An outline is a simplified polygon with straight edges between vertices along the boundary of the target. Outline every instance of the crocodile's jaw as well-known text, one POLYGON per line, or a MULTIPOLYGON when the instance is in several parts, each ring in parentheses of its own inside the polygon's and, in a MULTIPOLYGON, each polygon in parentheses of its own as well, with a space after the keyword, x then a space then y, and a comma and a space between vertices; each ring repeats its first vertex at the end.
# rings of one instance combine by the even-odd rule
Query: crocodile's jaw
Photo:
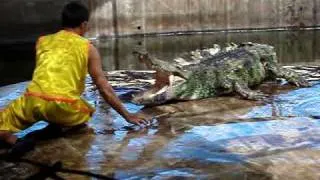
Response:
POLYGON ((142 92, 135 95, 134 96, 131 101, 136 104, 145 105, 157 105, 162 104, 168 101, 176 99, 175 98, 175 88, 184 81, 183 79, 177 76, 171 75, 169 77, 169 85, 167 85, 167 84, 160 87, 154 86, 152 88, 142 92))
POLYGON ((168 92, 169 86, 165 86, 160 89, 152 88, 148 90, 141 93, 135 95, 131 101, 136 104, 145 105, 158 105, 163 103, 169 100, 167 96, 168 92))

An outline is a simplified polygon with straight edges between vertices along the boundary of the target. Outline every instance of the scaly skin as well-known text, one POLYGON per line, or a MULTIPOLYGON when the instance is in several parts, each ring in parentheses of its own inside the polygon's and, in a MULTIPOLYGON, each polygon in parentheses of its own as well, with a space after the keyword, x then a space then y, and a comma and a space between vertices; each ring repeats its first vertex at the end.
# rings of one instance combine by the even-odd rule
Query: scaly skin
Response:
MULTIPOLYGON (((190 59, 195 60, 188 65, 181 65, 177 63, 169 63, 150 56, 145 50, 135 50, 134 52, 140 60, 147 64, 151 68, 156 70, 156 85, 152 88, 135 96, 132 101, 137 104, 152 105, 162 104, 171 100, 191 100, 207 98, 232 93, 236 93, 245 99, 258 100, 262 99, 266 96, 259 91, 254 91, 249 88, 260 84, 266 80, 274 80, 277 78, 284 78, 290 83, 300 87, 306 87, 310 86, 308 82, 294 72, 280 67, 277 63, 276 53, 273 47, 265 44, 248 43, 244 43, 238 46, 233 46, 232 50, 222 50, 216 54, 212 55, 205 49, 189 54, 198 54, 190 59)), ((180 58, 180 61, 185 59, 180 58)))

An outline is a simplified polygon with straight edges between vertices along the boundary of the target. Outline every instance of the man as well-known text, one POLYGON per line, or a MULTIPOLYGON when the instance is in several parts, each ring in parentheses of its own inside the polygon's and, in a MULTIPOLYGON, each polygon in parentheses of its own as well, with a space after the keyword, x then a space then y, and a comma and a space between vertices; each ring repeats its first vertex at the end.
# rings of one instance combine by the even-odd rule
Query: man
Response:
POLYGON ((147 118, 141 114, 131 114, 126 110, 108 82, 103 73, 100 56, 97 50, 88 40, 82 37, 88 30, 89 10, 83 5, 76 2, 71 2, 64 7, 62 14, 62 23, 63 29, 57 33, 44 36, 39 38, 36 47, 36 66, 34 71, 32 80, 28 86, 24 95, 13 101, 7 108, 0 112, 0 141, 12 145, 16 143, 17 138, 13 133, 23 130, 40 120, 44 120, 52 124, 65 127, 74 127, 85 123, 90 120, 94 110, 87 102, 80 97, 85 88, 85 79, 88 71, 106 102, 110 104, 113 108, 129 122, 138 125, 147 124, 147 118))

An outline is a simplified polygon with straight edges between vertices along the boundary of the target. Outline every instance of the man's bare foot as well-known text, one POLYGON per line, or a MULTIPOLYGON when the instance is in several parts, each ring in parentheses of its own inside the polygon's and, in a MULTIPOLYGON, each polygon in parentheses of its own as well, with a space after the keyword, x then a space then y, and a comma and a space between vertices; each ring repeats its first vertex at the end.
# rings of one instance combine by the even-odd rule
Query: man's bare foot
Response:
POLYGON ((17 141, 17 137, 11 133, 7 131, 0 131, 0 141, 2 141, 11 145, 14 145, 17 141))

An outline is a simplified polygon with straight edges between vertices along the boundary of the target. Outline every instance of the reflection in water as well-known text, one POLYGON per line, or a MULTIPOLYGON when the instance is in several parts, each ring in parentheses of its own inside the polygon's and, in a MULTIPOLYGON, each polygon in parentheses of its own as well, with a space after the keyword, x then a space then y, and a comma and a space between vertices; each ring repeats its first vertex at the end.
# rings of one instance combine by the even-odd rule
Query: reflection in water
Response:
MULTIPOLYGON (((168 157, 173 158, 177 158, 190 159, 202 161, 227 162, 230 162, 233 156, 239 156, 244 155, 248 158, 251 157, 257 153, 269 153, 273 151, 290 149, 302 147, 307 147, 318 146, 320 142, 319 132, 320 122, 309 118, 294 118, 290 119, 280 121, 276 120, 263 122, 249 122, 226 124, 214 126, 197 126, 188 131, 177 139, 171 142, 163 154, 168 157), (197 153, 197 152, 205 151, 207 153, 197 153)), ((235 159, 231 162, 239 161, 239 159, 235 159)))

